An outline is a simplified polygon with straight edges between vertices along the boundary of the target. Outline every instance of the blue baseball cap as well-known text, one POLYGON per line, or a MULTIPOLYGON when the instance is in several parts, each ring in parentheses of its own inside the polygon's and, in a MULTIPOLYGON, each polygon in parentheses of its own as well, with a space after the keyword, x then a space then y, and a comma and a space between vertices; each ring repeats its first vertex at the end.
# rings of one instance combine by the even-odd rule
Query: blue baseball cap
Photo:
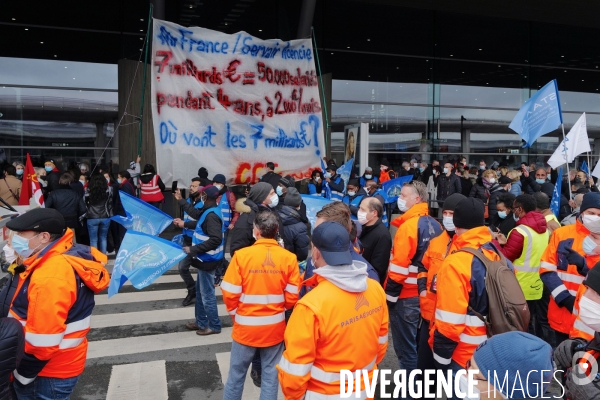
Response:
POLYGON ((350 239, 347 229, 337 222, 328 221, 322 223, 314 229, 312 236, 312 244, 319 250, 327 264, 332 266, 352 264, 352 258, 349 249, 350 239))

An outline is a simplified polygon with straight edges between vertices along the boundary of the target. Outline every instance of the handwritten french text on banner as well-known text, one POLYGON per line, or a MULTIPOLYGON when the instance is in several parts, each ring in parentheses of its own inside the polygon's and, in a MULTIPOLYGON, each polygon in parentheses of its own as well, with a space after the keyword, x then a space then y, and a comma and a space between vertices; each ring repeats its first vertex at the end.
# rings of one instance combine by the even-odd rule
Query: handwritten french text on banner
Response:
POLYGON ((189 182, 200 166, 207 167, 211 176, 218 173, 225 174, 230 183, 246 183, 258 180, 264 171, 264 165, 268 160, 275 163, 277 172, 293 175, 296 179, 309 178, 312 170, 319 167, 324 148, 321 107, 311 39, 286 41, 260 39, 244 32, 227 34, 199 27, 188 28, 166 21, 154 20, 152 84, 152 103, 158 173, 167 184, 174 180, 189 182))

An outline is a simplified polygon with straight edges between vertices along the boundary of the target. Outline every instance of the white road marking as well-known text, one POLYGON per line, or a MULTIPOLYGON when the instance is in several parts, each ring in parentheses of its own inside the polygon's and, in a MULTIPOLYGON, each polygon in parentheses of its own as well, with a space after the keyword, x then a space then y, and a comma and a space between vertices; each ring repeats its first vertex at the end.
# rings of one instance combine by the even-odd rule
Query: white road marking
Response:
MULTIPOLYGON (((260 397, 260 388, 256 387, 253 382, 250 376, 250 372, 251 368, 249 368, 246 377, 244 384, 244 389, 242 395, 242 400, 258 400, 260 397)), ((225 353, 216 353, 216 356, 218 364, 222 379, 223 385, 225 385, 227 380, 230 367, 230 362, 231 352, 225 353)), ((279 384, 278 389, 278 393, 277 400, 285 400, 279 384)))
MULTIPOLYGON (((183 289, 176 289, 174 290, 162 290, 141 292, 119 293, 109 299, 107 294, 97 295, 94 297, 96 305, 118 304, 152 301, 156 301, 176 299, 183 299, 187 292, 183 289)), ((220 288, 215 288, 215 296, 221 296, 222 294, 220 288)))
POLYGON ((164 359, 159 361, 145 362, 131 364, 117 365, 113 365, 106 400, 164 400, 168 399, 168 393, 166 369, 166 363, 164 359))
MULTIPOLYGON (((195 318, 195 309, 193 304, 185 308, 158 310, 99 315, 92 315, 91 328, 102 328, 120 326, 155 323, 170 321, 187 320, 193 321, 195 318)), ((224 304, 217 304, 219 316, 225 316, 229 315, 224 304)))

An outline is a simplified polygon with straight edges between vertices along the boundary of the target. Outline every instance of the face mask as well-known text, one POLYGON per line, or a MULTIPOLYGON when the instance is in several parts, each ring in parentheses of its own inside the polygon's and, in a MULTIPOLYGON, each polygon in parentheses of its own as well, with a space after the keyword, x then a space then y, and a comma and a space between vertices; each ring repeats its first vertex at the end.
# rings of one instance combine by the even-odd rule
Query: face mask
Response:
POLYGON ((405 212, 409 209, 406 205, 406 201, 398 197, 397 204, 400 211, 405 212))
POLYGON ((486 168, 486 166, 484 165, 480 165, 479 169, 480 167, 480 170, 485 170, 486 168))
POLYGON ((220 184, 214 184, 215 187, 220 191, 224 186, 220 184))
POLYGON ((600 305, 586 297, 582 296, 580 299, 579 304, 580 310, 579 315, 582 322, 595 331, 600 331, 600 305))
POLYGON ((372 175, 370 174, 365 174, 364 178, 368 180, 372 179, 372 175))
POLYGON ((388 167, 386 166, 380 166, 380 169, 384 171, 388 169, 388 167))
POLYGON ((595 242, 590 236, 586 236, 584 239, 582 244, 583 250, 587 255, 595 255, 597 250, 596 250, 598 246, 595 242))
POLYGON ((499 218, 504 219, 508 216, 507 215, 506 211, 498 211, 498 214, 499 218))
POLYGON ((252 231, 252 235, 254 239, 254 240, 258 240, 257 236, 255 234, 254 228, 252 231))
POLYGON ((11 264, 16 261, 17 257, 17 256, 13 248, 6 244, 3 249, 6 261, 10 264, 11 264))
POLYGON ((270 197, 271 202, 272 203, 268 205, 270 206, 268 207, 273 208, 277 206, 279 201, 279 197, 277 196, 277 192, 270 197))
POLYGON ((39 180, 39 182, 42 186, 43 187, 47 187, 47 181, 43 179, 41 180, 39 180))
POLYGON ((542 184, 543 184, 547 181, 544 179, 536 179, 536 182, 541 185, 542 184))
POLYGON ((453 222, 453 217, 443 217, 443 224, 444 228, 448 231, 455 231, 455 226, 453 222))
POLYGON ((79 182, 84 186, 85 186, 86 181, 84 180, 80 180, 79 182))
POLYGON ((205 195, 203 196, 201 196, 200 200, 203 204, 204 203, 207 201, 207 196, 205 195))
POLYGON ((413 166, 415 169, 418 168, 418 163, 414 163, 413 166))
POLYGON ((349 191, 347 192, 348 196, 353 197, 356 195, 356 191, 349 191))
POLYGON ((420 172, 423 172, 424 170, 423 166, 422 168, 421 166, 419 169, 420 172))
POLYGON ((330 172, 326 172, 324 175, 325 178, 331 178, 331 174, 330 172))
POLYGON ((588 215, 584 214, 582 217, 582 221, 584 226, 591 232, 596 233, 600 233, 600 216, 592 215, 588 215))
POLYGON ((317 176, 314 178, 315 182, 320 182, 321 178, 317 176))
POLYGON ((110 183, 110 178, 106 178, 107 183, 110 183))
POLYGON ((370 191, 368 187, 363 187, 363 189, 367 194, 368 196, 370 192, 370 191))
POLYGON ((448 172, 448 168, 444 168, 443 171, 444 174, 447 174, 448 172))
POLYGON ((283 194, 283 190, 279 185, 276 189, 276 193, 278 196, 282 196, 283 194))
POLYGON ((16 170, 17 175, 21 176, 21 174, 22 176, 24 171, 21 169, 17 169, 19 170, 16 170))
POLYGON ((49 166, 45 166, 45 170, 48 172, 51 172, 53 169, 53 167, 49 166))
POLYGON ((496 182, 496 179, 494 178, 490 178, 489 181, 492 185, 493 184, 496 182))
POLYGON ((29 241, 35 237, 39 236, 39 234, 35 236, 30 239, 26 239, 20 236, 15 234, 12 239, 12 246, 15 252, 22 257, 25 258, 29 257, 33 253, 35 249, 29 249, 29 241))
POLYGON ((123 180, 120 178, 118 178, 117 181, 119 184, 122 184, 123 180))
POLYGON ((364 225, 368 223, 369 221, 367 218, 367 212, 358 211, 357 213, 357 217, 358 221, 361 225, 364 225))
POLYGON ((513 217, 515 221, 519 221, 520 218, 518 217, 514 214, 513 213, 513 217))

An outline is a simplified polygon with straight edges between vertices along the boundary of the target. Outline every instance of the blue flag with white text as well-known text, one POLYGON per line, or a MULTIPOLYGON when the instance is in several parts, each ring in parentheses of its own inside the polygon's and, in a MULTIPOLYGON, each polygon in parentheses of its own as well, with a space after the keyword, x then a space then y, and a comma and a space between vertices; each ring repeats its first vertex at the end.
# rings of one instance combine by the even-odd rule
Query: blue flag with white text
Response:
POLYGON ((315 225, 316 219, 316 213, 322 209, 326 205, 333 202, 333 200, 328 199, 320 197, 309 195, 305 195, 301 195, 302 199, 306 206, 306 214, 313 230, 315 225))
POLYGON ((412 181, 414 175, 408 175, 402 177, 396 178, 383 183, 381 186, 382 190, 382 196, 386 204, 392 203, 396 202, 398 197, 400 194, 403 185, 408 182, 412 181))
POLYGON ((560 206, 561 194, 561 186, 563 186, 559 183, 562 181, 562 166, 561 166, 558 171, 558 178, 557 183, 554 187, 554 190, 553 195, 551 201, 550 208, 557 218, 559 217, 560 206))
POLYGON ((581 165, 580 170, 581 168, 581 171, 585 172, 588 178, 590 175, 589 168, 586 161, 584 160, 581 165))
POLYGON ((155 236, 163 232, 173 221, 173 217, 163 212, 157 208, 141 200, 122 191, 118 191, 124 209, 127 216, 115 216, 110 218, 123 226, 129 231, 135 231, 144 233, 155 236))
POLYGON ((348 182, 349 181, 353 166, 354 160, 354 158, 352 158, 349 160, 337 169, 336 173, 341 176, 341 177, 344 181, 344 193, 345 193, 348 182))
POLYGON ((519 134, 526 143, 523 147, 530 147, 539 137, 552 131, 558 128, 563 122, 559 95, 556 80, 552 80, 537 92, 528 100, 522 106, 508 127, 519 134))
POLYGON ((182 260, 186 256, 181 247, 176 244, 158 237, 139 232, 128 230, 125 235, 115 261, 108 290, 108 297, 114 296, 128 279, 136 289, 141 289, 149 285, 175 264, 182 260))

